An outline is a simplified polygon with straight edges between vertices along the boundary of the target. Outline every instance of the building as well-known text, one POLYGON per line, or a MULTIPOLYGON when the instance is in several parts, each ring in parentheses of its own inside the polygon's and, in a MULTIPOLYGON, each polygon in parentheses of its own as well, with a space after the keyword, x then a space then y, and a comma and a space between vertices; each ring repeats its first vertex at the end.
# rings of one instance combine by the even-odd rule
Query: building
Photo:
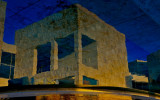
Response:
POLYGON ((149 87, 151 91, 157 91, 158 92, 160 88, 160 50, 159 50, 155 52, 154 52, 147 56, 148 65, 149 71, 149 87))
POLYGON ((137 60, 133 61, 128 63, 129 71, 130 72, 132 73, 130 74, 135 74, 139 76, 143 76, 143 75, 148 77, 148 70, 147 61, 137 60))
POLYGON ((147 56, 148 65, 149 71, 149 82, 153 83, 152 82, 154 83, 155 81, 157 83, 158 82, 159 84, 160 80, 160 50, 159 50, 155 52, 150 54, 150 55, 147 56))
MULTIPOLYGON (((0 17, 0 49, 1 51, 2 49, 3 41, 4 29, 5 15, 6 11, 5 13, 6 9, 6 2, 0 1, 0 14, 1 12, 0 17)), ((1 59, 2 52, 0 51, 0 57, 1 59)))
POLYGON ((144 90, 149 90, 148 77, 141 75, 132 74, 132 88, 134 88, 144 90))
POLYGON ((16 57, 14 74, 14 78, 28 77, 31 84, 52 84, 55 79, 59 79, 69 77, 73 77, 75 85, 82 85, 86 84, 90 85, 111 86, 126 87, 127 85, 126 77, 129 75, 127 57, 126 47, 125 42, 125 35, 119 32, 114 28, 103 21, 94 14, 81 6, 77 4, 75 4, 64 10, 55 14, 49 16, 37 22, 22 29, 16 31, 15 42, 17 49, 16 57))
POLYGON ((132 75, 131 74, 132 78, 132 88, 135 88, 144 90, 148 90, 148 73, 149 75, 148 70, 147 61, 140 60, 136 60, 128 63, 129 71, 132 75))
POLYGON ((6 6, 6 2, 5 2, 1 0, 0 1, 0 86, 6 86, 8 85, 8 81, 9 79, 13 79, 14 71, 15 61, 16 47, 15 45, 11 45, 4 42, 3 42, 4 26, 5 18, 6 6))

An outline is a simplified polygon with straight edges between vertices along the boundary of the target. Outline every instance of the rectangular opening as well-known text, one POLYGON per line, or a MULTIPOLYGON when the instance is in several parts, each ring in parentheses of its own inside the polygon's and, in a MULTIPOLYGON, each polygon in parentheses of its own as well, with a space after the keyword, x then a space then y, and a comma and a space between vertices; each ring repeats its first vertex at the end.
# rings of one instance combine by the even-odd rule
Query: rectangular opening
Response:
POLYGON ((56 41, 58 44, 58 59, 64 58, 65 56, 69 55, 74 52, 74 34, 69 35, 67 36, 68 37, 56 39, 56 41))
POLYGON ((1 63, 4 64, 10 65, 14 67, 15 65, 15 54, 6 52, 2 52, 1 63))
POLYGON ((98 81, 92 78, 91 78, 84 76, 83 77, 83 85, 98 85, 98 81))
POLYGON ((46 72, 46 71, 50 71, 50 63, 51 49, 51 44, 49 41, 48 43, 41 45, 37 46, 37 73, 46 72))
POLYGON ((0 77, 8 78, 13 79, 14 75, 14 71, 15 61, 15 54, 7 52, 2 52, 1 60, 0 69, 0 77))
POLYGON ((96 41, 88 37, 89 36, 82 35, 82 63, 87 66, 97 69, 98 68, 97 61, 97 45, 96 41))

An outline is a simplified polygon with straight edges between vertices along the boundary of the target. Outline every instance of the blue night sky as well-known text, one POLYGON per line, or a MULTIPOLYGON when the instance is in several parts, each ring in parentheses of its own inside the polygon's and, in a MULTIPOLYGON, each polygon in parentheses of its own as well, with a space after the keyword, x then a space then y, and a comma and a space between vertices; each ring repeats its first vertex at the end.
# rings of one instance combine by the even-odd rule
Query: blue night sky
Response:
MULTIPOLYGON (((117 29, 117 30, 126 35, 126 43, 128 55, 128 62, 138 59, 142 60, 146 60, 147 55, 151 53, 160 49, 160 17, 159 19, 160 13, 160 0, 143 0, 145 1, 139 0, 65 0, 65 4, 69 5, 77 3, 81 5, 94 13, 107 23, 111 25, 117 29)), ((10 44, 14 44, 14 39, 15 31, 19 29, 23 28, 48 16, 61 10, 63 9, 59 7, 57 7, 57 0, 4 0, 7 2, 6 17, 5 23, 4 40, 5 42, 10 44)))

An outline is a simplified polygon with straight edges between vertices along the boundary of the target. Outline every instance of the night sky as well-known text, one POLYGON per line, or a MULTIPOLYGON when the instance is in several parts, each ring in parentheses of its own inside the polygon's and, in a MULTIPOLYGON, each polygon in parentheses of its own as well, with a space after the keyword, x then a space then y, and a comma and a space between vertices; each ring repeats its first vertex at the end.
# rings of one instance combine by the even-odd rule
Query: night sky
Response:
MULTIPOLYGON (((137 59, 142 60, 146 60, 147 55, 160 49, 160 17, 159 19, 160 13, 160 0, 143 0, 145 1, 139 0, 65 0, 65 3, 61 5, 69 5, 73 4, 78 3, 81 5, 94 13, 107 23, 111 25, 117 29, 117 30, 126 35, 126 43, 128 55, 128 60, 129 62, 137 59)), ((23 28, 48 16, 61 10, 63 10, 63 7, 56 6, 58 5, 57 0, 4 0, 7 1, 6 18, 5 22, 4 39, 5 42, 10 44, 14 44, 14 39, 15 31, 19 29, 23 28)))

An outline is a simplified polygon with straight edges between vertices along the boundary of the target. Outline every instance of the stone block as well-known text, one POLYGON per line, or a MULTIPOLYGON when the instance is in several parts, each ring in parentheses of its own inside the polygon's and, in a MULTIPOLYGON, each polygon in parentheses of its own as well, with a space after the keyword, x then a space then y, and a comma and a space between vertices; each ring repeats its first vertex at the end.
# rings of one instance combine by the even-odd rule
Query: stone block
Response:
POLYGON ((127 54, 125 42, 125 35, 119 32, 114 28, 103 21, 94 14, 81 6, 77 4, 75 4, 64 10, 49 16, 45 18, 22 29, 16 31, 15 41, 16 47, 17 45, 15 73, 14 77, 19 78, 23 77, 34 78, 33 84, 52 84, 55 79, 62 79, 69 76, 75 76, 74 84, 79 85, 83 85, 84 81, 83 76, 85 76, 91 79, 97 80, 97 85, 102 86, 109 86, 126 87, 126 80, 125 78, 129 75, 127 58, 127 54), (37 69, 38 62, 37 55, 37 51, 36 46, 45 44, 50 41, 51 45, 50 68, 52 70, 39 73, 36 73, 37 69), (89 39, 84 39, 85 36, 89 39), (95 41, 93 42, 89 40, 95 41))

